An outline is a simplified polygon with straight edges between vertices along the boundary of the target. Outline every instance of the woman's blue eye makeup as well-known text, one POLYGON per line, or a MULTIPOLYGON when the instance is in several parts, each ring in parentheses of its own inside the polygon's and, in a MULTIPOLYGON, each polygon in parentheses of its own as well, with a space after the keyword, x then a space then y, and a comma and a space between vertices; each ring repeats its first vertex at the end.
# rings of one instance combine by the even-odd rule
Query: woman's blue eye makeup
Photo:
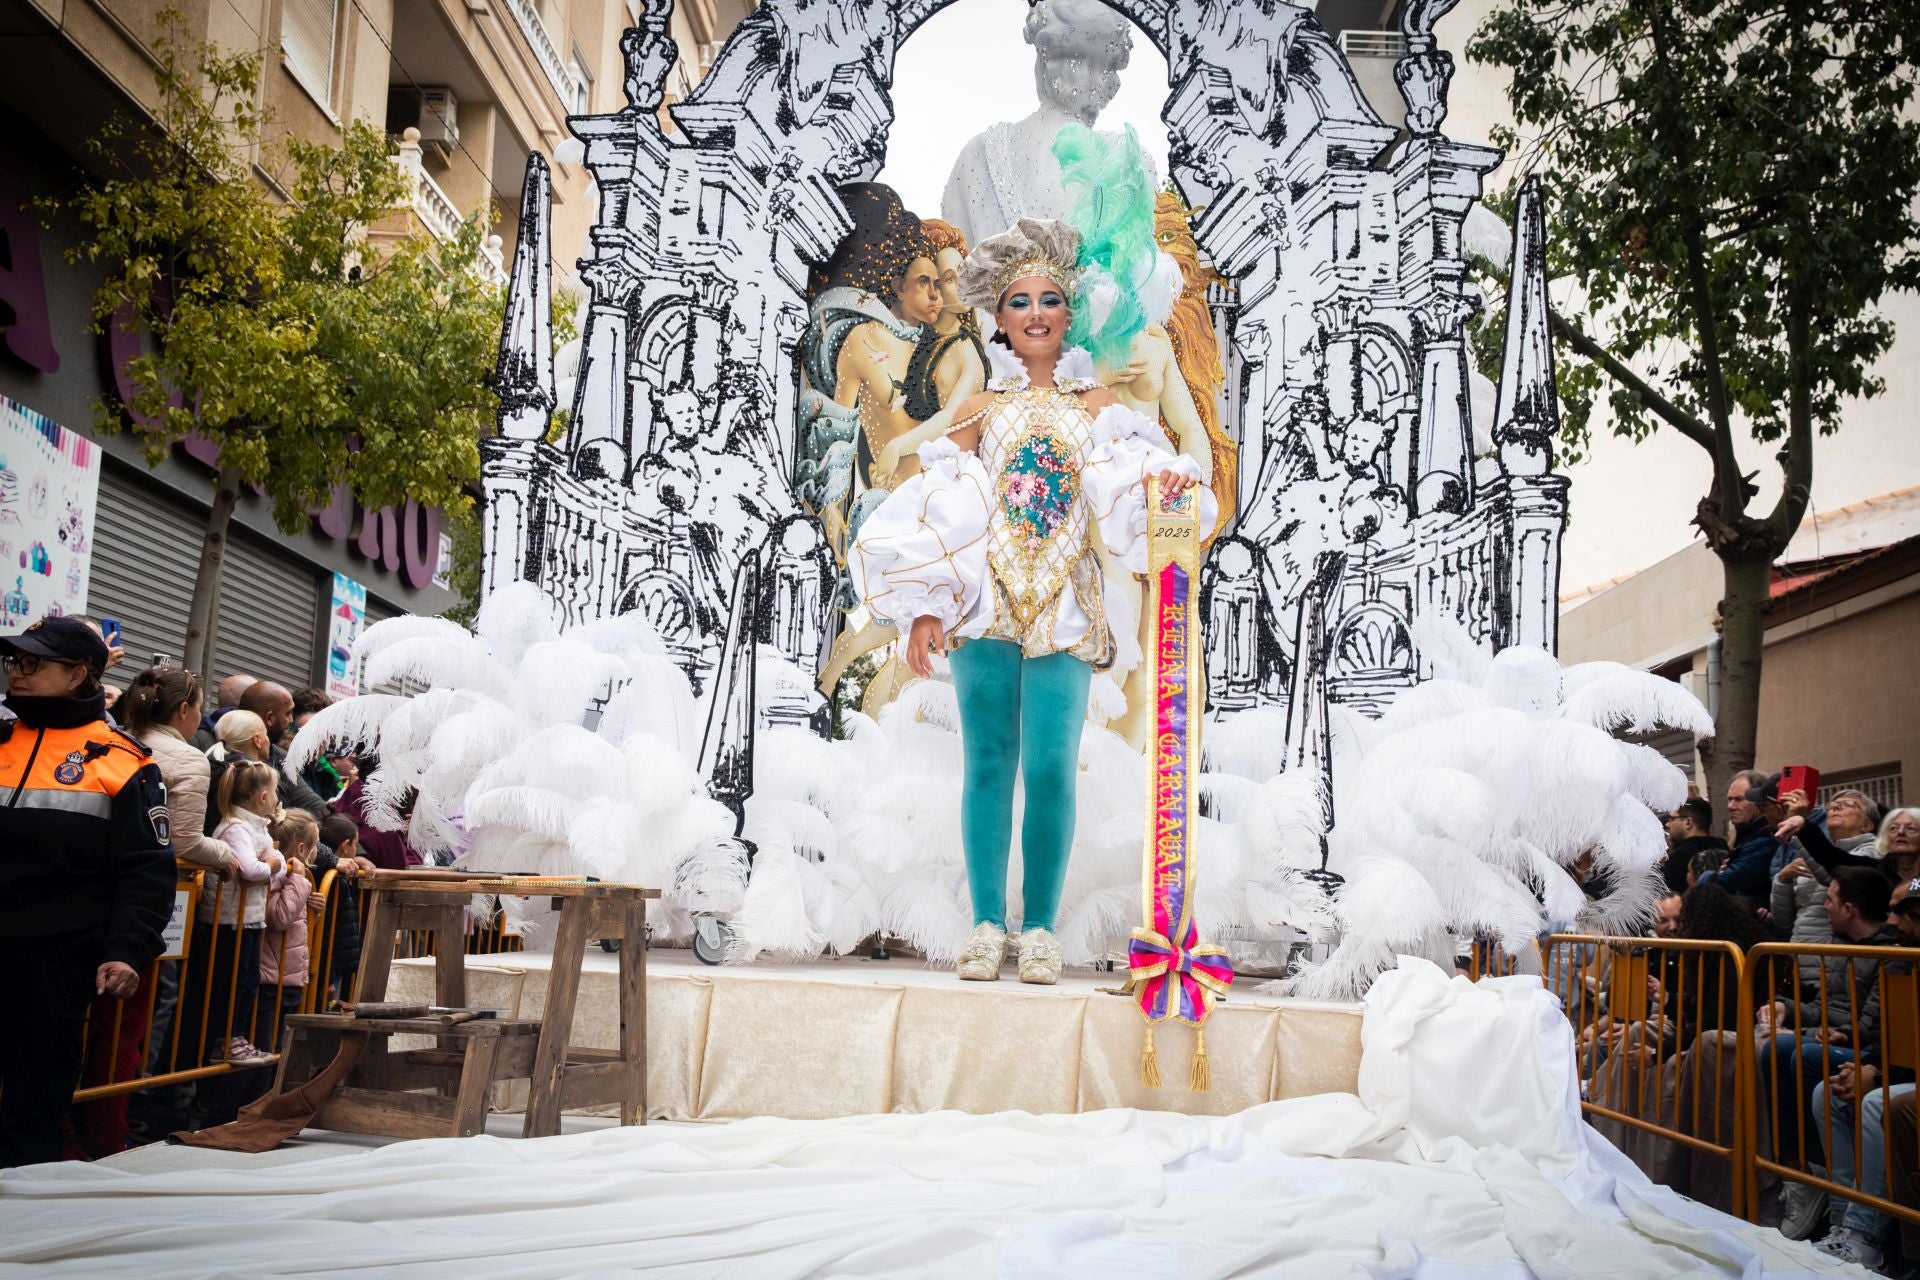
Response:
POLYGON ((1058 294, 1050 291, 1043 294, 1041 300, 1041 305, 1051 308, 1056 308, 1064 305, 1064 298, 1058 294))
POLYGON ((1016 295, 1007 299, 1006 306, 1010 309, 1026 309, 1029 305, 1029 300, 1026 294, 1016 295))

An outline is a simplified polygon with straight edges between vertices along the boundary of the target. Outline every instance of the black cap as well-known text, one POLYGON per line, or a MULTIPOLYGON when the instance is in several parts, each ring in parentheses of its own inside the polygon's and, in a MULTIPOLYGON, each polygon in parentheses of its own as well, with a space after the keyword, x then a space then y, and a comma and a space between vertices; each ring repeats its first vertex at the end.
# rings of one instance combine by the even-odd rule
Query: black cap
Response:
POLYGON ((1779 791, 1782 775, 1777 773, 1769 776, 1764 783, 1748 788, 1747 799, 1754 803, 1777 803, 1779 799, 1779 791))
POLYGON ((0 637, 0 653, 25 654, 83 664, 96 676, 104 672, 110 657, 106 642, 85 622, 76 617, 57 616, 44 618, 33 623, 21 634, 9 637, 0 637))

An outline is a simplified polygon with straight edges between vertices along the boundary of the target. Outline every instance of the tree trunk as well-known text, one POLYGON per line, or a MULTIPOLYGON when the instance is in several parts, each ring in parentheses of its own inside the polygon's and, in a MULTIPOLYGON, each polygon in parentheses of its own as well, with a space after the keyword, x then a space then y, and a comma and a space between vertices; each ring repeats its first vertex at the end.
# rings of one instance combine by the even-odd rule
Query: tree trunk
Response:
POLYGON ((189 613, 184 662, 187 668, 198 673, 204 681, 212 682, 217 625, 217 611, 230 524, 239 497, 242 480, 237 470, 229 467, 220 471, 204 537, 189 613))
POLYGON ((1699 744, 1706 771, 1707 799, 1719 810, 1733 774, 1753 767, 1756 750, 1765 622, 1764 613, 1769 596, 1772 554, 1740 555, 1728 551, 1719 553, 1723 564, 1724 596, 1721 602, 1722 674, 1714 737, 1699 744))

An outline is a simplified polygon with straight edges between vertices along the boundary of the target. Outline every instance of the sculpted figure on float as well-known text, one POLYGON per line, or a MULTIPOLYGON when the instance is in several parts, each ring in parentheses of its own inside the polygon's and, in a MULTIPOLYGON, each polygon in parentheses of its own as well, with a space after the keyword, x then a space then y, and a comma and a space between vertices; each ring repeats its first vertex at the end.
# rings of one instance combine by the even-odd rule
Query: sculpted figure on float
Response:
MULTIPOLYGON (((1179 291, 1164 322, 1152 323, 1132 341, 1128 367, 1113 377, 1110 386, 1121 404, 1159 422, 1178 453, 1195 460, 1203 480, 1218 498, 1220 513, 1217 529, 1226 526, 1234 514, 1239 448, 1221 421, 1220 398, 1226 375, 1205 290, 1217 276, 1201 263, 1199 247, 1189 225, 1191 212, 1177 194, 1161 190, 1155 199, 1154 244, 1180 268, 1179 291)), ((1143 661, 1128 671, 1122 687, 1127 710, 1108 726, 1139 749, 1145 748, 1150 720, 1149 664, 1143 661)), ((1137 608, 1138 634, 1144 654, 1149 622, 1145 611, 1137 608)))
POLYGON ((969 141, 962 149, 949 178, 942 201, 943 218, 958 227, 970 245, 1005 229, 1021 216, 1058 218, 1067 210, 1051 149, 1057 133, 1071 122, 1091 127, 1119 90, 1119 73, 1128 65, 1132 43, 1131 23, 1099 0, 1035 0, 1024 26, 1024 39, 1035 48, 1035 84, 1040 106, 1023 120, 995 124, 969 141))
MULTIPOLYGON (((890 187, 862 183, 839 190, 856 226, 814 280, 810 321, 802 340, 800 496, 821 519, 838 557, 874 507, 920 468, 915 445, 907 443, 918 426, 986 385, 986 363, 974 314, 960 299, 956 273, 967 243, 949 223, 921 220, 906 210, 890 187)), ((897 632, 882 618, 839 637, 819 680, 830 692, 852 660, 892 640, 897 632)), ((875 707, 890 695, 900 674, 897 668, 869 684, 875 707)))
POLYGON ((867 508, 918 464, 910 455, 893 473, 875 474, 874 455, 915 424, 907 412, 907 387, 916 346, 939 313, 940 302, 929 245, 918 218, 905 210, 895 191, 881 184, 857 183, 838 191, 855 225, 826 265, 814 273, 809 323, 801 339, 802 368, 799 495, 824 526, 838 555, 867 508), (858 489, 875 494, 864 506, 858 489))

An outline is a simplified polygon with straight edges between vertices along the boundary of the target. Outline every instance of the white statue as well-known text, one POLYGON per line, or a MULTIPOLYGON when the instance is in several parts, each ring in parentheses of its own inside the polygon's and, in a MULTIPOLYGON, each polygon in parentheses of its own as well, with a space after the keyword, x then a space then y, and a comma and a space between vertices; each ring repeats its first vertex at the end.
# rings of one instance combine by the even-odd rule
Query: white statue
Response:
POLYGON ((1035 47, 1035 83, 1040 106, 1023 120, 995 124, 973 138, 961 149, 942 199, 942 218, 960 228, 971 245, 1007 229, 1018 217, 1059 218, 1067 207, 1051 146, 1060 127, 1075 121, 1091 127, 1119 90, 1119 73, 1128 65, 1132 44, 1131 23, 1099 0, 1035 0, 1025 21, 1024 40, 1035 47))

